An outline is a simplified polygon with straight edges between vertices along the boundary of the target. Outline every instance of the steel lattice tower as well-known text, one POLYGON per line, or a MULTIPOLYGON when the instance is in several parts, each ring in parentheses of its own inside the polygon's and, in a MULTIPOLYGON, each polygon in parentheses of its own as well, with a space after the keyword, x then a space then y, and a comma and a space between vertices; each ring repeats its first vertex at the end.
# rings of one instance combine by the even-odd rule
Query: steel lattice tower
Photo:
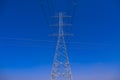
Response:
MULTIPOLYGON (((53 16, 54 18, 58 18, 59 21, 58 26, 59 27, 58 38, 57 42, 55 55, 54 60, 53 66, 51 74, 51 80, 72 80, 72 76, 69 62, 68 55, 66 48, 64 37, 65 36, 67 35, 68 37, 68 34, 64 34, 63 27, 65 26, 69 26, 72 24, 65 24, 63 19, 65 18, 69 18, 72 16, 64 16, 63 13, 60 12, 58 15, 59 16, 53 16)), ((58 25, 53 25, 56 26, 58 25)))

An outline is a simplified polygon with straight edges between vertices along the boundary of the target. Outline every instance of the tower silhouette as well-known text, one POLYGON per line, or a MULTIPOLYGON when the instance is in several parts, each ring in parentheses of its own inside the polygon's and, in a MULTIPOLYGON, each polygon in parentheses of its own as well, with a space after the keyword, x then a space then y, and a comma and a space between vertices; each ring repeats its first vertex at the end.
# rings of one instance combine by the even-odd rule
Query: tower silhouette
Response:
POLYGON ((65 42, 64 37, 65 36, 69 36, 69 34, 65 34, 63 28, 63 27, 67 26, 71 26, 71 24, 68 24, 64 23, 64 18, 71 18, 71 16, 65 16, 61 11, 60 13, 59 11, 58 16, 52 16, 53 18, 57 18, 58 20, 58 24, 52 25, 54 26, 58 26, 59 29, 58 34, 53 34, 55 35, 59 36, 58 37, 56 48, 56 50, 54 60, 53 66, 51 74, 51 80, 72 80, 72 76, 69 62, 68 55, 65 42))

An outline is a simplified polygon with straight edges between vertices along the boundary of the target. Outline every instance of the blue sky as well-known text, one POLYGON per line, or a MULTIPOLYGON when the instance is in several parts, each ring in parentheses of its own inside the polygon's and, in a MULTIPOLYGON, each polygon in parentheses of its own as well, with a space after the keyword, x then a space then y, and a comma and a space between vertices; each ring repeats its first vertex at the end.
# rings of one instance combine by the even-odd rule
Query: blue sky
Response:
MULTIPOLYGON (((0 75, 1 76, 7 80, 41 80, 41 79, 48 80, 50 77, 51 68, 52 68, 53 59, 55 51, 56 39, 54 39, 48 36, 52 32, 51 29, 53 29, 46 24, 46 18, 41 9, 40 2, 39 0, 1 0, 0 5, 0 72, 1 70, 0 75)), ((74 17, 73 24, 72 28, 71 26, 71 32, 75 35, 71 37, 70 36, 70 40, 68 46, 67 44, 68 49, 69 57, 73 74, 73 76, 74 80, 100 80, 100 78, 103 80, 114 80, 114 78, 118 78, 119 74, 120 66, 120 58, 119 60, 120 54, 120 30, 120 1, 118 0, 78 0, 77 3, 76 13, 74 17)), ((45 6, 44 9, 48 10, 45 6)), ((64 7, 63 5, 62 8, 64 7)), ((48 16, 48 11, 47 14, 48 16)))

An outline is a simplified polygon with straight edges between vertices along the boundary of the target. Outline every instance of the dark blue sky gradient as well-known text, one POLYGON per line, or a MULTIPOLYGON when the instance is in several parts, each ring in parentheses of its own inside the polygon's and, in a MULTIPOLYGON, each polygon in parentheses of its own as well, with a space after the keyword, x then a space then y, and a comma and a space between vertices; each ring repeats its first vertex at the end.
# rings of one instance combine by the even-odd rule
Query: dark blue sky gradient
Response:
MULTIPOLYGON (((7 1, 2 1, 0 8, 0 69, 13 69, 30 68, 38 66, 44 66, 48 65, 52 67, 53 59, 55 51, 55 47, 56 43, 54 42, 49 42, 52 41, 56 41, 50 38, 49 35, 52 28, 48 27, 48 24, 46 24, 46 19, 44 14, 43 16, 43 12, 41 9, 39 0, 5 0, 7 1)), ((68 51, 70 59, 71 65, 75 65, 90 64, 97 63, 114 64, 119 65, 120 59, 120 1, 118 0, 78 0, 76 11, 76 13, 74 17, 72 29, 72 33, 74 33, 74 36, 69 39, 71 39, 69 42, 68 47, 68 51)))

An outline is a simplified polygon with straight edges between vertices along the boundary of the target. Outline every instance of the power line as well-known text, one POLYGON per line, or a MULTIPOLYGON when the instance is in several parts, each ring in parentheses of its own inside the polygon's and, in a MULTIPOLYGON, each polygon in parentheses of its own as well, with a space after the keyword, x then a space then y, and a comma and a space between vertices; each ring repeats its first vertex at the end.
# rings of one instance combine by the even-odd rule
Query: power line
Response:
MULTIPOLYGON (((56 41, 44 40, 39 40, 27 38, 14 38, 4 37, 0 37, 1 40, 10 40, 23 41, 29 41, 29 43, 32 42, 41 42, 43 44, 47 42, 48 43, 52 43, 50 44, 56 43, 56 41)), ((96 45, 101 46, 99 45, 104 46, 111 46, 112 44, 107 43, 109 44, 103 43, 97 43, 99 42, 95 43, 86 42, 74 41, 70 41, 72 42, 65 42, 70 44, 69 45, 79 46, 82 45, 96 45)))
MULTIPOLYGON (((49 20, 48 17, 49 19, 51 15, 54 15, 54 11, 55 13, 56 11, 54 10, 58 10, 54 8, 56 8, 58 7, 54 5, 56 5, 56 0, 40 0, 40 3, 41 9, 45 18, 46 23, 49 24, 49 20), (47 7, 46 8, 46 6, 47 6, 47 7), (47 14, 48 14, 48 15, 47 16, 47 14), (52 13, 52 12, 53 12, 53 13, 52 13)), ((73 19, 74 17, 76 12, 77 2, 76 0, 69 0, 71 1, 68 0, 68 1, 66 5, 67 7, 67 11, 66 9, 67 13, 70 13, 73 18, 72 17, 72 21, 73 23, 73 19)))
POLYGON ((44 7, 43 0, 40 0, 40 5, 43 15, 45 19, 45 22, 49 25, 48 17, 46 13, 46 11, 44 7))

